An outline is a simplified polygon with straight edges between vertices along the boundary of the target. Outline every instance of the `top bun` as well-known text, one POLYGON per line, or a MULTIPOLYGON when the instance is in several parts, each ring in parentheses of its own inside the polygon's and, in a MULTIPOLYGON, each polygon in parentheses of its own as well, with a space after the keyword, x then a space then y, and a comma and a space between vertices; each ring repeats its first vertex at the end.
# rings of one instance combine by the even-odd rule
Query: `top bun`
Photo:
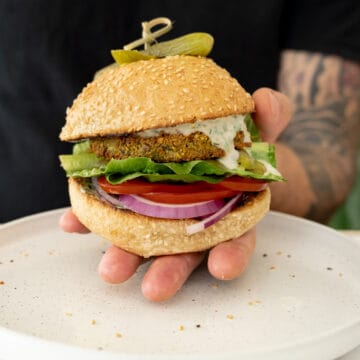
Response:
POLYGON ((101 71, 92 82, 87 85, 67 110, 66 124, 61 131, 60 139, 66 141, 72 141, 90 137, 130 133, 152 128, 167 127, 199 120, 213 119, 230 115, 254 112, 254 104, 252 98, 226 70, 220 67, 210 59, 202 57, 184 56, 171 56, 165 58, 134 62, 124 65, 118 65, 110 66, 101 71))

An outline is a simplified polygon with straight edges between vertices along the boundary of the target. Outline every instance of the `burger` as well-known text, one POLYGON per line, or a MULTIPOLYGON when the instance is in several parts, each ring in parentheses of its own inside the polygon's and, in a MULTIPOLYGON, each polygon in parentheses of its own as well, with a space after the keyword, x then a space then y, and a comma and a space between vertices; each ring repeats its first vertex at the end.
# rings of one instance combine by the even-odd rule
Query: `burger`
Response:
POLYGON ((82 91, 67 110, 66 123, 61 132, 60 139, 64 141, 75 142, 72 154, 59 156, 68 177, 70 199, 73 212, 86 227, 124 250, 145 257, 168 254, 203 251, 220 243, 241 235, 255 225, 269 211, 270 197, 269 182, 283 180, 276 168, 274 146, 262 141, 251 117, 254 110, 254 103, 250 94, 224 69, 216 64, 212 59, 201 56, 175 55, 136 61, 123 65, 112 65, 101 71, 82 91))

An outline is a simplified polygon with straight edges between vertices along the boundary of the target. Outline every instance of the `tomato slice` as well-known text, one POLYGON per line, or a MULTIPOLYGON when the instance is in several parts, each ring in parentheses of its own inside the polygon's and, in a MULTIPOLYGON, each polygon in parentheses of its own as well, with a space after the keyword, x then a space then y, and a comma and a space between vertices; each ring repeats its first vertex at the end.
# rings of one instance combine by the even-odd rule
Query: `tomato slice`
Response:
POLYGON ((171 204, 184 204, 200 202, 213 200, 226 198, 235 196, 239 191, 235 191, 223 189, 211 189, 208 191, 200 191, 188 193, 180 193, 162 192, 142 193, 140 196, 144 198, 155 202, 171 204))
POLYGON ((216 189, 221 188, 230 190, 239 191, 244 191, 255 192, 264 190, 267 186, 268 182, 267 181, 249 178, 246 178, 238 176, 233 176, 226 178, 219 183, 212 186, 218 188, 216 189))
POLYGON ((266 181, 236 176, 232 176, 223 180, 217 184, 212 184, 202 181, 189 184, 175 184, 160 182, 151 183, 141 178, 127 181, 123 183, 114 185, 108 182, 104 176, 98 179, 99 184, 103 190, 111 194, 138 194, 149 200, 157 202, 175 204, 182 204, 206 201, 231 197, 242 191, 260 191, 265 189, 267 185, 266 181))
POLYGON ((205 189, 211 190, 211 185, 203 181, 189 184, 179 184, 181 185, 159 182, 154 182, 154 183, 141 179, 129 180, 123 183, 119 184, 112 184, 108 182, 104 176, 98 178, 98 182, 102 189, 107 192, 113 194, 140 194, 154 192, 186 193, 201 191, 205 189))

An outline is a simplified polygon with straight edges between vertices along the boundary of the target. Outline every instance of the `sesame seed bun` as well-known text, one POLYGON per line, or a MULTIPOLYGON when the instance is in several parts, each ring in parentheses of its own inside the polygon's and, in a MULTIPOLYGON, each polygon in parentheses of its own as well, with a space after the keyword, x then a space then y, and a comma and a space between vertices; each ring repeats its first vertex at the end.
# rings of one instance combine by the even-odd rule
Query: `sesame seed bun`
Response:
POLYGON ((75 100, 72 106, 67 109, 66 123, 61 132, 60 139, 66 141, 73 141, 90 137, 129 133, 155 128, 173 126, 198 120, 205 120, 239 114, 250 113, 254 111, 254 104, 252 98, 228 72, 214 63, 211 59, 202 57, 184 56, 172 56, 164 58, 140 61, 124 65, 118 65, 110 66, 101 71, 92 82, 87 85, 75 100))
MULTIPOLYGON (((112 65, 98 72, 94 80, 85 87, 67 111, 66 123, 59 137, 65 141, 74 141, 89 138, 128 134, 153 128, 158 128, 254 112, 254 103, 251 97, 231 75, 208 58, 187 56, 171 56, 166 58, 140 61, 124 65, 112 65)), ((129 210, 121 210, 103 201, 91 191, 85 190, 87 180, 69 178, 70 199, 73 211, 80 221, 93 232, 103 237, 124 250, 146 257, 160 255, 202 251, 211 248, 220 243, 241 235, 255 225, 269 210, 270 196, 269 189, 249 195, 249 199, 222 219, 206 229, 192 235, 187 235, 186 227, 199 221, 194 219, 174 220, 156 218, 140 215, 129 210)))
POLYGON ((269 211, 270 197, 270 190, 268 189, 252 195, 244 205, 238 207, 218 222, 206 229, 190 236, 186 234, 186 226, 197 222, 193 219, 174 220, 154 218, 140 215, 127 210, 120 210, 100 200, 82 187, 81 180, 69 178, 69 191, 73 211, 80 221, 93 232, 109 240, 115 245, 127 251, 146 257, 161 255, 201 251, 211 248, 220 243, 242 235, 256 224, 269 211))

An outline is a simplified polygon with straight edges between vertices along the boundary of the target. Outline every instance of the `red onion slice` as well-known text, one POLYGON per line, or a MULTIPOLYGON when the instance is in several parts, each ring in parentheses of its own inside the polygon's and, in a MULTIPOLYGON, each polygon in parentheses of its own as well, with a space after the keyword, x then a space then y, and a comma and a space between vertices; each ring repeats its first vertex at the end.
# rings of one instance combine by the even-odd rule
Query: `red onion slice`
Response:
POLYGON ((243 193, 239 193, 239 194, 235 196, 220 209, 216 212, 208 217, 194 224, 192 224, 186 227, 186 231, 188 235, 191 235, 201 231, 209 227, 217 222, 229 213, 236 205, 242 194, 243 193))
POLYGON ((225 201, 221 199, 195 203, 178 205, 176 204, 169 204, 154 202, 137 195, 119 195, 119 199, 123 206, 128 209, 140 214, 157 218, 178 219, 194 218, 208 215, 216 212, 224 206, 225 201))
POLYGON ((186 227, 186 231, 188 235, 191 235, 201 231, 209 227, 217 222, 225 216, 234 208, 241 197, 242 193, 238 194, 225 204, 224 199, 187 204, 175 205, 177 204, 169 204, 154 202, 137 195, 119 195, 119 198, 114 197, 106 192, 100 187, 96 178, 92 178, 92 183, 95 190, 101 199, 116 207, 130 210, 143 215, 159 218, 176 219, 181 219, 201 217, 206 216, 204 219, 196 223, 186 227))
POLYGON ((124 208, 123 204, 115 197, 109 194, 101 188, 98 182, 97 178, 93 177, 92 180, 92 184, 99 197, 106 202, 110 204, 120 208, 124 208))

